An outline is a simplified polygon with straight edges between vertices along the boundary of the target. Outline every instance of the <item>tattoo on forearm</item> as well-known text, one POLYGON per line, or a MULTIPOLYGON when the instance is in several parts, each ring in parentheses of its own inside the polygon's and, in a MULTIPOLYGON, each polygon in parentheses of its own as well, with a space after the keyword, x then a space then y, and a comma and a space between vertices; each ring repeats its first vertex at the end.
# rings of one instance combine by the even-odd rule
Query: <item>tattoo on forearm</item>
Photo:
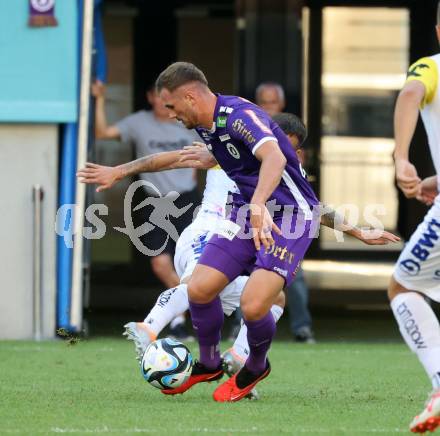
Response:
POLYGON ((136 175, 143 172, 149 172, 154 167, 155 161, 158 158, 154 155, 149 155, 151 156, 146 156, 127 163, 120 166, 123 170, 124 176, 131 176, 136 175))
POLYGON ((320 219, 321 224, 327 227, 344 232, 356 229, 356 227, 346 222, 344 217, 336 212, 335 210, 328 206, 322 204, 321 209, 321 221, 320 219))
POLYGON ((332 210, 326 212, 324 209, 323 213, 324 212, 321 216, 321 224, 328 227, 333 228, 335 228, 336 215, 336 211, 332 210))

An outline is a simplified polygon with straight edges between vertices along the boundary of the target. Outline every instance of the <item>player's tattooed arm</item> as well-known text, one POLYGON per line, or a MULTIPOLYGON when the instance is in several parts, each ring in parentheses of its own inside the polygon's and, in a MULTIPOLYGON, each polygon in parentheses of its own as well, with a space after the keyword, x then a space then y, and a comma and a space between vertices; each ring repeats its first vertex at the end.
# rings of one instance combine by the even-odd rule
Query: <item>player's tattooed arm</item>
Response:
POLYGON ((115 167, 105 166, 93 163, 86 163, 85 167, 81 169, 77 172, 77 176, 82 183, 93 184, 98 184, 97 192, 108 189, 121 180, 127 177, 147 172, 156 172, 179 168, 194 168, 205 169, 214 166, 217 162, 212 163, 211 161, 196 159, 183 161, 180 150, 152 154, 115 167))
POLYGON ((327 205, 321 205, 321 225, 340 231, 346 234, 350 235, 368 245, 385 245, 391 242, 397 242, 401 239, 393 234, 382 229, 362 229, 347 222, 343 216, 327 205))
POLYGON ((212 154, 208 150, 205 144, 200 142, 193 142, 192 146, 185 146, 183 150, 179 151, 181 156, 178 164, 180 168, 189 167, 203 169, 208 169, 218 165, 218 163, 212 154))
POLYGON ((143 157, 127 163, 114 167, 119 170, 122 178, 131 176, 146 172, 157 172, 177 168, 177 163, 180 158, 179 151, 172 151, 168 152, 162 152, 143 157))
POLYGON ((85 167, 81 169, 77 172, 77 176, 82 183, 93 184, 98 184, 97 192, 110 188, 115 184, 124 178, 145 172, 151 172, 162 171, 168 169, 177 168, 176 163, 180 159, 179 151, 158 153, 144 157, 138 159, 115 167, 101 165, 93 163, 86 163, 85 167))
POLYGON ((346 222, 344 217, 336 212, 335 210, 324 204, 320 204, 320 221, 321 225, 328 227, 332 229, 344 232, 348 232, 353 229, 354 226, 351 225, 346 222))
POLYGON ((123 177, 131 176, 145 172, 156 172, 180 168, 188 168, 207 169, 215 166, 217 162, 205 147, 205 144, 195 142, 190 146, 185 146, 183 150, 156 153, 152 155, 140 158, 134 161, 115 167, 122 171, 123 177), (198 154, 191 159, 183 157, 183 153, 187 150, 195 150, 199 150, 198 154))

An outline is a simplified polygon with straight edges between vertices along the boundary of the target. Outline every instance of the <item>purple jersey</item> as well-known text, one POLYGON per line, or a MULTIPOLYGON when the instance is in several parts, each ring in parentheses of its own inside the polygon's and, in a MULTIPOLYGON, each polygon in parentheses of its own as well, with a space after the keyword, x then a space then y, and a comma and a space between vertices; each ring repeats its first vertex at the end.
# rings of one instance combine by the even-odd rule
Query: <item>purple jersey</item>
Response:
POLYGON ((267 113, 253 103, 239 97, 218 95, 217 101, 214 113, 214 124, 211 130, 200 128, 196 129, 222 168, 236 184, 240 190, 240 194, 234 196, 234 203, 249 203, 253 195, 258 182, 261 163, 254 155, 256 151, 261 145, 270 140, 277 142, 287 161, 280 183, 267 201, 275 200, 277 205, 292 205, 295 211, 304 214, 307 219, 312 219, 312 208, 318 201, 299 162, 296 154, 286 135, 267 113))

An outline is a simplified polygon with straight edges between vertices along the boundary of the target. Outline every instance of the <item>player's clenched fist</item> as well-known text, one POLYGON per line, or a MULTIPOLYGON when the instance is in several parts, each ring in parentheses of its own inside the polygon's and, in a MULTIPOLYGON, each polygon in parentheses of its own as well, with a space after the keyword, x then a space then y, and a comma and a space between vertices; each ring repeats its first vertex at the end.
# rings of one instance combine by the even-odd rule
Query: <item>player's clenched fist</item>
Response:
POLYGON ((415 167, 408 160, 404 159, 396 159, 395 163, 396 173, 396 178, 397 184, 407 198, 412 198, 416 197, 419 188, 418 185, 420 184, 421 180, 418 175, 415 167))
POLYGON ((419 185, 419 189, 416 198, 423 203, 429 206, 433 204, 436 197, 439 193, 438 188, 438 176, 431 176, 433 177, 428 177, 423 180, 419 185))

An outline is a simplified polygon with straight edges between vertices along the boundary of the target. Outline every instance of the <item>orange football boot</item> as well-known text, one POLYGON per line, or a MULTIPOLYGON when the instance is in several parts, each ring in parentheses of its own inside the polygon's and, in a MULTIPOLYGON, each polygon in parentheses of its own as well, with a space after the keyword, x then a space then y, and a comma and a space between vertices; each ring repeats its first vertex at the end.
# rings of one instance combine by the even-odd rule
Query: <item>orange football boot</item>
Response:
POLYGON ((245 397, 251 392, 255 385, 268 376, 271 370, 269 361, 268 360, 266 368, 261 374, 257 375, 248 370, 246 366, 245 366, 237 373, 225 382, 218 386, 213 395, 214 400, 218 402, 235 402, 240 400, 245 397))
POLYGON ((209 382, 218 380, 222 378, 224 373, 223 367, 223 363, 221 360, 220 366, 212 370, 205 367, 204 365, 197 361, 195 361, 192 370, 191 374, 188 380, 180 386, 176 388, 170 389, 162 389, 161 392, 166 395, 182 394, 189 389, 194 385, 198 383, 205 382, 209 382))

